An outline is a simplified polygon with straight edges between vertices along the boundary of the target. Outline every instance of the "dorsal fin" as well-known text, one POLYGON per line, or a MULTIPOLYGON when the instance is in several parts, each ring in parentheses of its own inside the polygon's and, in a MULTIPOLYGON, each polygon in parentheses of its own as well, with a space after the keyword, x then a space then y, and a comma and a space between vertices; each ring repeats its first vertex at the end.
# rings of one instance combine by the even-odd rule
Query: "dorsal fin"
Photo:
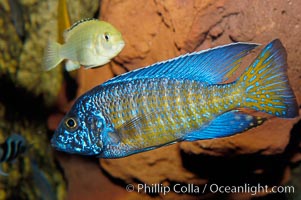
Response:
POLYGON ((197 81, 209 83, 209 84, 220 83, 228 79, 239 66, 242 57, 248 54, 248 52, 258 46, 258 44, 250 43, 234 43, 228 45, 222 46, 202 51, 187 54, 165 61, 156 63, 152 65, 129 72, 116 77, 104 83, 103 85, 107 85, 113 83, 131 80, 147 78, 167 78, 197 80, 197 81))
POLYGON ((74 23, 71 27, 64 31, 64 40, 67 41, 68 39, 72 34, 73 31, 74 33, 74 29, 77 27, 78 27, 83 24, 90 21, 99 21, 98 19, 92 18, 86 18, 81 20, 80 20, 74 23))

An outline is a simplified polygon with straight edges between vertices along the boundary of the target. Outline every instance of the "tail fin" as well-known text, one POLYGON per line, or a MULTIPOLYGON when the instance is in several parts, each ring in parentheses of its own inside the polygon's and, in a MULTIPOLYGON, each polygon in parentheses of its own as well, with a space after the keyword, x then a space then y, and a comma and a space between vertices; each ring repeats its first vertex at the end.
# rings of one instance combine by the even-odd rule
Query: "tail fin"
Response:
POLYGON ((281 40, 276 39, 270 43, 264 48, 260 54, 250 66, 246 70, 244 74, 238 79, 238 84, 243 87, 245 101, 242 105, 248 108, 254 109, 258 111, 262 111, 279 117, 286 118, 293 118, 298 116, 298 106, 293 92, 289 84, 287 74, 286 52, 280 41, 281 40))
POLYGON ((55 67, 61 62, 62 62, 63 58, 60 57, 60 51, 61 45, 59 43, 53 42, 49 42, 45 50, 44 61, 43 59, 44 70, 48 71, 55 67))

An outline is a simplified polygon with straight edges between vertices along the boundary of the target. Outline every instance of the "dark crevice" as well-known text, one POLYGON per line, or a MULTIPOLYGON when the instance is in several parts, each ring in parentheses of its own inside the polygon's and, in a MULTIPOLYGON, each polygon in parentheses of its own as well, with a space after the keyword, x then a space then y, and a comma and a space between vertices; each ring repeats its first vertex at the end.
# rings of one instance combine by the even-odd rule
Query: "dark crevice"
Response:
POLYGON ((76 80, 70 76, 70 73, 64 70, 64 80, 66 83, 66 92, 65 90, 66 94, 67 100, 70 101, 76 98, 77 90, 78 88, 78 84, 76 80))
POLYGON ((24 119, 28 120, 41 121, 41 119, 45 119, 50 112, 51 108, 47 107, 44 102, 44 99, 42 95, 36 95, 30 92, 24 88, 16 86, 12 80, 6 76, 0 76, 0 90, 2 95, 0 95, 0 101, 5 107, 6 111, 4 116, 7 121, 14 121, 17 119, 21 120, 24 119))

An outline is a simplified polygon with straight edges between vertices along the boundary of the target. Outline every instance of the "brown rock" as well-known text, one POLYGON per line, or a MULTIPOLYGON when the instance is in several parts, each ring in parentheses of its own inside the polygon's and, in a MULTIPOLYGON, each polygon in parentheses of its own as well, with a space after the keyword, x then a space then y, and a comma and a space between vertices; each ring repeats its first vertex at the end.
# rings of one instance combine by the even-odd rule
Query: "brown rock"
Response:
POLYGON ((78 93, 77 92, 78 96, 79 96, 88 90, 89 90, 96 86, 113 77, 113 73, 109 65, 106 65, 101 67, 92 69, 93 70, 86 70, 82 68, 78 71, 77 80, 79 84, 78 93))
POLYGON ((60 113, 55 113, 53 114, 48 117, 47 124, 48 129, 52 131, 55 131, 63 117, 64 117, 64 115, 60 113))
POLYGON ((83 156, 68 155, 61 153, 57 155, 64 170, 65 176, 67 177, 68 187, 67 195, 66 199, 75 200, 80 200, 85 199, 89 200, 96 199, 121 199, 128 194, 123 188, 117 186, 113 183, 104 175, 99 167, 99 165, 90 158, 82 157, 83 156))

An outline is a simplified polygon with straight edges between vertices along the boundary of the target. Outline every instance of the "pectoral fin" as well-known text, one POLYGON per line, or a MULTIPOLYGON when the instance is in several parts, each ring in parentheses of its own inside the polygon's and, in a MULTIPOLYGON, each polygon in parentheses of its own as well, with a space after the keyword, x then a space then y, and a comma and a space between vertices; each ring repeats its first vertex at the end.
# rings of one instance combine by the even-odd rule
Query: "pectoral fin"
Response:
POLYGON ((187 141, 192 141, 206 139, 210 139, 229 136, 246 131, 247 130, 262 124, 266 119, 264 118, 259 117, 250 115, 237 110, 234 110, 227 112, 217 117, 210 123, 205 127, 199 130, 194 131, 189 133, 182 138, 187 141))
POLYGON ((68 71, 72 71, 80 68, 80 63, 79 62, 75 62, 70 60, 67 60, 65 66, 66 70, 68 71))
POLYGON ((128 121, 118 128, 117 129, 118 134, 119 132, 119 137, 122 138, 128 138, 136 136, 134 135, 139 135, 143 134, 145 135, 149 133, 152 133, 153 131, 149 123, 151 120, 155 115, 154 113, 149 113, 151 114, 142 114, 135 117, 128 121))

